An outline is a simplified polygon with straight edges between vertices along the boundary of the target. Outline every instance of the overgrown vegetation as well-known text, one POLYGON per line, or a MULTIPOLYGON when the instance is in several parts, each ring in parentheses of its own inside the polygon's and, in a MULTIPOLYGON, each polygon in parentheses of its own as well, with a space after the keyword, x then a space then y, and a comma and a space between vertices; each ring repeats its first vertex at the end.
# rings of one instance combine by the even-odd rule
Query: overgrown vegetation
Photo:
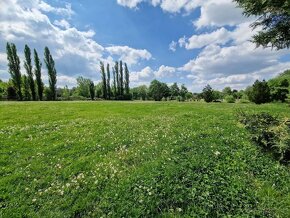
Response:
POLYGON ((280 119, 267 113, 262 113, 248 114, 241 111, 238 114, 240 122, 245 125, 245 128, 251 133, 252 139, 257 145, 261 146, 264 150, 269 151, 277 158, 282 162, 286 162, 290 161, 290 119, 286 117, 287 118, 280 119))

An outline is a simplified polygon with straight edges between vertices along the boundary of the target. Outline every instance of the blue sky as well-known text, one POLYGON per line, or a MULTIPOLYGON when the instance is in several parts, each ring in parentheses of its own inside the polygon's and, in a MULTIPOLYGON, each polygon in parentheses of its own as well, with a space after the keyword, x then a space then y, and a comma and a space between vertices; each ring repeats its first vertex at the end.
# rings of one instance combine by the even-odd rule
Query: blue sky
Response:
MULTIPOLYGON (((257 79, 268 79, 290 68, 290 57, 287 50, 277 51, 269 49, 256 48, 249 40, 254 33, 249 26, 255 18, 243 18, 242 11, 230 0, 83 0, 68 1, 62 0, 1 0, 0 8, 0 78, 6 81, 9 77, 5 50, 6 41, 17 44, 19 55, 23 61, 23 48, 26 43, 32 48, 36 48, 41 57, 45 46, 49 47, 55 60, 58 73, 58 86, 67 85, 71 87, 76 85, 76 77, 83 76, 91 79, 97 83, 100 79, 99 66, 99 60, 112 64, 114 60, 122 60, 128 63, 131 74, 131 86, 148 85, 154 78, 170 84, 174 82, 183 83, 192 91, 199 92, 207 83, 219 90, 226 86, 230 86, 236 89, 242 89, 251 84, 257 79)), ((47 81, 46 70, 43 66, 43 78, 47 81)), ((22 72, 25 73, 22 60, 22 72)))

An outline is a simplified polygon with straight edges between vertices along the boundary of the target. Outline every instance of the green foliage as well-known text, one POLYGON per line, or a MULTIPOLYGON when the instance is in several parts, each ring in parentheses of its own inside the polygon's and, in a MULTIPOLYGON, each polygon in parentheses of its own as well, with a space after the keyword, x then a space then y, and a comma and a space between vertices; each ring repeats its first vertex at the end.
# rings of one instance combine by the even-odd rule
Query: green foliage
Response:
POLYGON ((111 65, 107 64, 107 79, 106 86, 107 84, 107 88, 106 92, 107 90, 107 95, 108 99, 111 99, 111 86, 110 71, 110 66, 111 65))
POLYGON ((31 99, 30 87, 30 83, 29 78, 25 75, 22 76, 23 92, 21 93, 24 93, 23 100, 30 101, 31 99))
POLYGON ((245 128, 251 133, 253 141, 263 148, 274 153, 275 156, 278 157, 279 161, 285 162, 290 161, 290 119, 286 118, 283 120, 279 120, 278 118, 271 115, 267 113, 251 114, 247 114, 243 112, 239 112, 239 118, 240 122, 245 125, 245 128))
POLYGON ((28 76, 28 82, 33 102, 34 101, 36 100, 36 93, 34 80, 33 75, 32 64, 31 55, 31 51, 27 44, 26 46, 25 44, 24 54, 25 56, 24 67, 28 76))
POLYGON ((120 73, 119 77, 120 95, 123 96, 124 94, 124 82, 123 67, 123 63, 121 60, 119 63, 119 73, 120 73))
POLYGON ((289 114, 289 107, 285 104, 270 104, 258 106, 254 104, 242 105, 164 102, 96 102, 24 102, 20 104, 12 102, 0 102, 0 139, 1 143, 0 210, 1 217, 210 217, 287 217, 290 213, 289 203, 290 177, 289 167, 278 164, 273 158, 260 152, 249 139, 247 130, 237 124, 233 108, 242 108, 248 111, 266 111, 274 115, 280 114, 281 116, 289 114))
POLYGON ((234 96, 230 95, 226 95, 228 96, 225 96, 225 99, 227 103, 235 103, 235 99, 234 96))
POLYGON ((260 104, 270 102, 270 96, 271 98, 270 89, 266 81, 264 80, 262 81, 256 80, 254 84, 253 85, 251 90, 247 90, 248 96, 249 96, 249 100, 257 104, 260 104))
POLYGON ((85 97, 86 98, 90 98, 90 88, 91 80, 80 76, 76 79, 77 81, 77 87, 78 95, 81 96, 85 97))
POLYGON ((42 64, 38 56, 38 54, 36 50, 34 48, 34 62, 35 66, 34 68, 34 72, 36 79, 37 92, 39 100, 42 101, 43 99, 44 84, 43 84, 41 76, 41 70, 42 64))
POLYGON ((129 76, 130 77, 128 68, 126 62, 125 64, 125 70, 124 68, 125 74, 125 94, 128 95, 130 94, 130 87, 129 86, 130 80, 129 76))
POLYGON ((181 101, 185 101, 186 99, 186 94, 188 93, 188 89, 186 88, 184 84, 182 84, 181 87, 180 91, 181 101))
POLYGON ((148 87, 145 85, 140 85, 142 86, 135 87, 131 89, 132 98, 135 100, 146 100, 148 97, 148 87))
POLYGON ((20 60, 17 54, 17 50, 15 44, 7 42, 6 48, 8 64, 9 72, 11 76, 13 84, 18 96, 19 100, 21 100, 23 99, 21 87, 22 80, 21 77, 20 64, 20 60))
POLYGON ((44 60, 46 65, 49 78, 49 86, 50 90, 49 99, 52 100, 56 100, 57 95, 56 91, 57 73, 55 68, 55 64, 51 54, 48 48, 49 47, 45 47, 44 54, 44 60))
POLYGON ((170 86, 171 101, 172 100, 177 99, 177 98, 180 94, 180 90, 176 82, 174 83, 170 86))
POLYGON ((90 85, 89 88, 91 100, 94 100, 95 96, 95 86, 93 81, 90 81, 90 85))
POLYGON ((66 85, 63 90, 62 94, 62 98, 65 100, 69 100, 70 98, 70 91, 67 85, 66 85))
POLYGON ((7 82, 5 82, 0 79, 0 100, 4 100, 7 96, 7 90, 8 86, 9 86, 7 82))
POLYGON ((212 86, 208 85, 203 89, 202 94, 202 95, 205 101, 206 102, 208 103, 213 101, 214 99, 214 90, 210 87, 212 86))
POLYGON ((232 92, 231 87, 225 87, 222 91, 223 95, 225 96, 232 95, 232 92))
POLYGON ((18 98, 16 89, 12 86, 8 86, 7 89, 7 99, 10 100, 17 100, 17 98, 18 98))
POLYGON ((278 49, 290 48, 290 34, 289 30, 290 24, 290 4, 289 0, 233 0, 238 3, 240 7, 244 9, 244 14, 247 16, 258 16, 258 18, 252 25, 253 28, 260 28, 261 30, 253 37, 253 41, 255 42, 257 46, 270 47, 278 49))
POLYGON ((100 62, 100 69, 102 81, 102 92, 103 96, 101 96, 105 99, 107 99, 107 83, 104 64, 103 62, 100 62))
POLYGON ((170 94, 170 90, 166 83, 159 82, 158 80, 154 80, 150 83, 149 90, 149 96, 153 98, 156 101, 161 101, 163 97, 168 98, 170 94))

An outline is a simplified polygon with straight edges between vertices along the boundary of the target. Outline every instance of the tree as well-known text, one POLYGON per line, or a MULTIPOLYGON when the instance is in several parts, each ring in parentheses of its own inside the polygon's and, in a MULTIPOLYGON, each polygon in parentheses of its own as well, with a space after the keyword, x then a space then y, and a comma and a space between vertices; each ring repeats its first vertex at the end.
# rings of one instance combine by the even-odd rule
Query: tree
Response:
POLYGON ((110 79, 110 67, 108 63, 107 66, 107 85, 106 83, 107 87, 107 91, 108 99, 111 99, 111 89, 110 82, 111 84, 110 79))
POLYGON ((156 101, 161 101, 163 97, 166 98, 169 96, 170 92, 170 90, 168 86, 164 83, 162 83, 157 80, 153 80, 150 84, 149 89, 149 95, 156 101))
POLYGON ((90 85, 89 88, 91 100, 94 100, 95 96, 95 89, 94 82, 92 81, 90 81, 90 85))
POLYGON ((130 90, 132 95, 132 98, 136 100, 141 100, 139 99, 145 100, 146 100, 146 99, 148 95, 148 87, 145 85, 140 85, 142 86, 135 87, 130 90))
POLYGON ((8 86, 7 91, 7 99, 10 100, 16 100, 18 96, 17 97, 17 92, 15 88, 12 86, 8 86))
POLYGON ((36 99, 35 83, 34 81, 32 69, 32 68, 31 51, 27 44, 26 46, 25 44, 24 54, 25 56, 24 67, 28 76, 28 81, 32 98, 33 101, 37 100, 36 99))
POLYGON ((113 94, 116 99, 117 93, 116 78, 116 74, 115 69, 116 68, 112 67, 113 77, 113 94))
POLYGON ((36 79, 37 91, 39 100, 42 101, 43 99, 43 95, 44 85, 42 81, 41 75, 41 71, 42 63, 41 63, 39 58, 38 55, 37 51, 34 48, 34 63, 35 65, 34 72, 36 79))
POLYGON ((214 99, 214 92, 211 86, 209 85, 207 85, 203 90, 202 95, 205 101, 206 102, 208 103, 213 101, 214 99))
POLYGON ((116 79, 117 89, 116 96, 114 97, 118 97, 120 94, 120 88, 119 73, 119 64, 117 60, 115 63, 114 69, 115 68, 114 72, 115 72, 116 79))
POLYGON ((252 87, 252 92, 249 96, 249 100, 257 104, 259 104, 266 103, 270 101, 270 89, 266 81, 264 79, 262 82, 258 80, 256 80, 252 87))
POLYGON ((106 99, 107 99, 107 87, 106 82, 107 84, 106 77, 104 63, 102 62, 100 62, 100 66, 102 81, 102 90, 103 98, 106 99))
POLYGON ((77 88, 78 94, 80 96, 82 96, 86 98, 90 98, 90 86, 91 80, 83 77, 81 76, 80 76, 76 79, 77 81, 77 86, 78 84, 77 88))
POLYGON ((125 65, 125 94, 128 95, 130 94, 129 81, 129 72, 126 62, 125 65))
POLYGON ((11 43, 7 43, 6 47, 8 64, 9 70, 10 76, 11 74, 13 84, 19 99, 20 100, 22 100, 23 99, 21 87, 21 83, 22 83, 21 79, 20 64, 20 60, 17 54, 17 50, 15 44, 11 43))
POLYGON ((68 100, 69 100, 70 96, 70 91, 67 85, 65 85, 64 89, 63 87, 62 97, 63 99, 68 100))
POLYGON ((232 95, 232 91, 230 87, 225 87, 222 91, 222 92, 224 96, 231 95, 232 95))
POLYGON ((186 88, 184 84, 182 84, 181 87, 180 92, 181 100, 184 101, 186 100, 186 94, 188 93, 188 89, 186 88))
POLYGON ((271 92, 272 99, 278 101, 285 102, 286 98, 287 100, 287 96, 289 93, 289 88, 288 90, 289 84, 289 83, 287 79, 285 79, 281 81, 278 87, 273 87, 272 90, 272 94, 271 92))
POLYGON ((289 0, 234 0, 240 7, 244 9, 244 14, 249 17, 250 16, 258 16, 258 19, 253 23, 251 25, 254 29, 259 27, 262 29, 258 33, 253 36, 253 41, 257 46, 270 47, 278 49, 277 50, 290 47, 290 4, 289 0))
POLYGON ((99 98, 101 98, 103 95, 102 91, 103 93, 103 84, 104 83, 100 82, 95 86, 96 97, 99 98))
POLYGON ((57 73, 55 68, 55 64, 51 54, 48 48, 49 47, 45 47, 44 56, 44 60, 47 68, 49 79, 49 83, 50 95, 49 100, 56 100, 56 91, 57 73))
POLYGON ((121 60, 119 65, 120 69, 120 94, 123 98, 124 94, 124 83, 123 78, 124 80, 123 73, 123 64, 121 60))
POLYGON ((28 101, 31 100, 30 87, 29 78, 25 75, 23 75, 22 78, 23 90, 24 96, 24 100, 28 101))
POLYGON ((171 99, 177 99, 177 98, 180 94, 180 90, 176 82, 174 84, 170 86, 171 99))

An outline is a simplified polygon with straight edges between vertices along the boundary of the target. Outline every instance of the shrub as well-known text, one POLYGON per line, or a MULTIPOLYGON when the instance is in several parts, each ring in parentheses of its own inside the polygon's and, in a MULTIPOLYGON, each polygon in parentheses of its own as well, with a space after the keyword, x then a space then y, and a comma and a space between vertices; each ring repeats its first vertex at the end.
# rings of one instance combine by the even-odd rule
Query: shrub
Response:
POLYGON ((229 103, 235 103, 235 98, 231 95, 227 95, 225 98, 226 102, 229 103))
POLYGON ((267 113, 253 114, 247 114, 243 112, 239 112, 238 114, 240 122, 245 125, 245 128, 251 133, 251 137, 253 141, 264 149, 273 153, 275 157, 279 159, 282 162, 286 162, 290 160, 290 121, 287 117, 285 120, 281 120, 267 113))

